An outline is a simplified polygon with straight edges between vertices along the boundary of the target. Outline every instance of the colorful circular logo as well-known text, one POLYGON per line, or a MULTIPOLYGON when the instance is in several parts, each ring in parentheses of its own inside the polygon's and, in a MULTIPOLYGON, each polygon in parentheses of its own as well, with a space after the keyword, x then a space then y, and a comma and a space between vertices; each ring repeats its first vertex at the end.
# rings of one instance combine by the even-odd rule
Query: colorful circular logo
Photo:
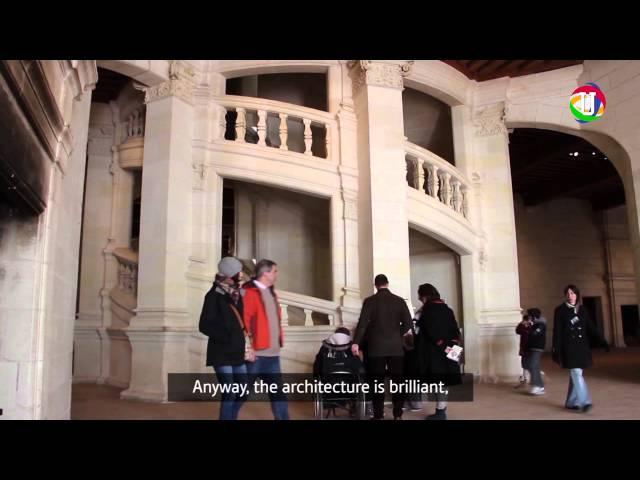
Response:
POLYGON ((606 99, 603 93, 595 83, 588 83, 576 89, 572 94, 570 98, 570 110, 578 123, 587 123, 598 119, 603 116, 606 105, 606 99))

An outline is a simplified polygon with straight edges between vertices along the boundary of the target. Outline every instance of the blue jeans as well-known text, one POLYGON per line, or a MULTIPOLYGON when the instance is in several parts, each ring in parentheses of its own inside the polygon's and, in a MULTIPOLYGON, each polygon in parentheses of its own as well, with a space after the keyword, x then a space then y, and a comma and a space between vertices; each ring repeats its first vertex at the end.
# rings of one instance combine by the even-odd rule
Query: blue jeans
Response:
MULTIPOLYGON (((224 384, 241 383, 246 382, 247 369, 245 364, 234 366, 227 365, 214 367, 219 384, 224 384)), ((233 393, 223 393, 221 397, 220 413, 219 420, 237 420, 239 410, 245 400, 233 393)))
POLYGON ((525 369, 529 370, 531 379, 531 385, 537 387, 545 387, 542 379, 540 365, 542 353, 541 351, 527 351, 525 356, 523 358, 526 364, 525 369))
MULTIPOLYGON (((282 380, 280 364, 280 359, 278 356, 272 357, 265 357, 257 356, 255 362, 247 362, 248 381, 251 388, 256 380, 260 378, 267 384, 277 383, 278 387, 278 391, 282 393, 282 380)), ((285 394, 275 394, 269 393, 271 408, 275 420, 289 420, 288 406, 285 394)))
POLYGON ((570 369, 570 382, 565 407, 582 407, 586 405, 591 405, 591 398, 588 391, 586 383, 583 376, 583 370, 579 368, 570 369))

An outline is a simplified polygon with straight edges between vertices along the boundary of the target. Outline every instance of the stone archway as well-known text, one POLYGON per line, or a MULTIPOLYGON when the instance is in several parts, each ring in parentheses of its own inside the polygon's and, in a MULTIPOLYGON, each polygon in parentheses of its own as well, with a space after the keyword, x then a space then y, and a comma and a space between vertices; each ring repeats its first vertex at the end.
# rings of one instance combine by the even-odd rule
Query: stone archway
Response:
MULTIPOLYGON (((624 186, 627 210, 627 216, 633 251, 634 264, 636 275, 636 289, 640 292, 640 211, 638 211, 638 201, 640 197, 640 193, 634 181, 631 157, 622 143, 609 135, 592 130, 585 130, 566 122, 559 123, 526 121, 510 118, 509 108, 507 106, 506 111, 505 124, 509 129, 516 128, 536 128, 544 130, 550 130, 576 136, 584 139, 606 154, 622 179, 624 186)), ((518 116, 522 118, 528 116, 519 105, 518 116)), ((528 108, 534 109, 536 105, 532 104, 528 108)))
POLYGON ((562 283, 576 283, 585 287, 591 300, 602 304, 602 312, 595 315, 608 338, 617 346, 624 346, 620 307, 623 298, 637 304, 636 296, 628 291, 636 287, 637 273, 620 265, 632 263, 628 236, 624 232, 628 223, 631 232, 638 227, 631 222, 635 215, 626 174, 630 162, 625 150, 614 139, 598 133, 562 128, 530 128, 524 123, 517 123, 518 128, 511 138, 510 146, 511 168, 518 232, 518 250, 521 294, 524 307, 539 306, 548 317, 561 296, 562 283), (580 159, 569 157, 565 163, 566 148, 580 151, 580 159), (624 203, 628 220, 624 220, 624 203), (536 280, 545 275, 544 283, 536 280), (570 242, 578 243, 569 249, 570 242))

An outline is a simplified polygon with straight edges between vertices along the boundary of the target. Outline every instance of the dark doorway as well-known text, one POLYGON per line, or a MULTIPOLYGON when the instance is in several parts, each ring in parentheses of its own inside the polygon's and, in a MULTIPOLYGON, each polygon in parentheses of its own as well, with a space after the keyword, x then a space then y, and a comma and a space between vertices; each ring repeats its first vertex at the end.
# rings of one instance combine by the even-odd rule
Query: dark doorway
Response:
MULTIPOLYGON (((603 322, 602 306, 601 297, 583 297, 583 305, 587 310, 592 320, 600 332, 604 335, 603 322)), ((590 336, 590 344, 592 348, 596 348, 600 347, 596 339, 590 336)))
POLYGON ((222 257, 235 255, 235 196, 233 188, 225 186, 223 189, 222 226, 222 257))
POLYGON ((131 222, 131 249, 135 251, 139 250, 140 223, 141 215, 141 199, 142 177, 142 170, 133 171, 134 181, 134 187, 131 222))
POLYGON ((623 331, 624 339, 627 346, 636 346, 640 345, 640 318, 638 305, 622 305, 621 308, 623 331))

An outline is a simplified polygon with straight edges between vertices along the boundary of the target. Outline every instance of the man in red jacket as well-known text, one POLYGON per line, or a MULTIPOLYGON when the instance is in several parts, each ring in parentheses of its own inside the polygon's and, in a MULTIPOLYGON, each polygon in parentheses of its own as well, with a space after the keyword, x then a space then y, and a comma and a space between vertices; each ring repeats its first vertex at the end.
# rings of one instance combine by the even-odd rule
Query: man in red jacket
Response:
POLYGON ((264 259, 257 262, 255 278, 243 285, 243 319, 247 330, 251 336, 256 356, 256 360, 247 364, 250 386, 260 377, 268 384, 275 382, 278 386, 278 394, 270 394, 271 408, 276 420, 289 420, 286 396, 282 393, 282 382, 280 360, 280 350, 283 345, 283 337, 280 308, 274 287, 278 274, 278 268, 276 262, 264 259))

